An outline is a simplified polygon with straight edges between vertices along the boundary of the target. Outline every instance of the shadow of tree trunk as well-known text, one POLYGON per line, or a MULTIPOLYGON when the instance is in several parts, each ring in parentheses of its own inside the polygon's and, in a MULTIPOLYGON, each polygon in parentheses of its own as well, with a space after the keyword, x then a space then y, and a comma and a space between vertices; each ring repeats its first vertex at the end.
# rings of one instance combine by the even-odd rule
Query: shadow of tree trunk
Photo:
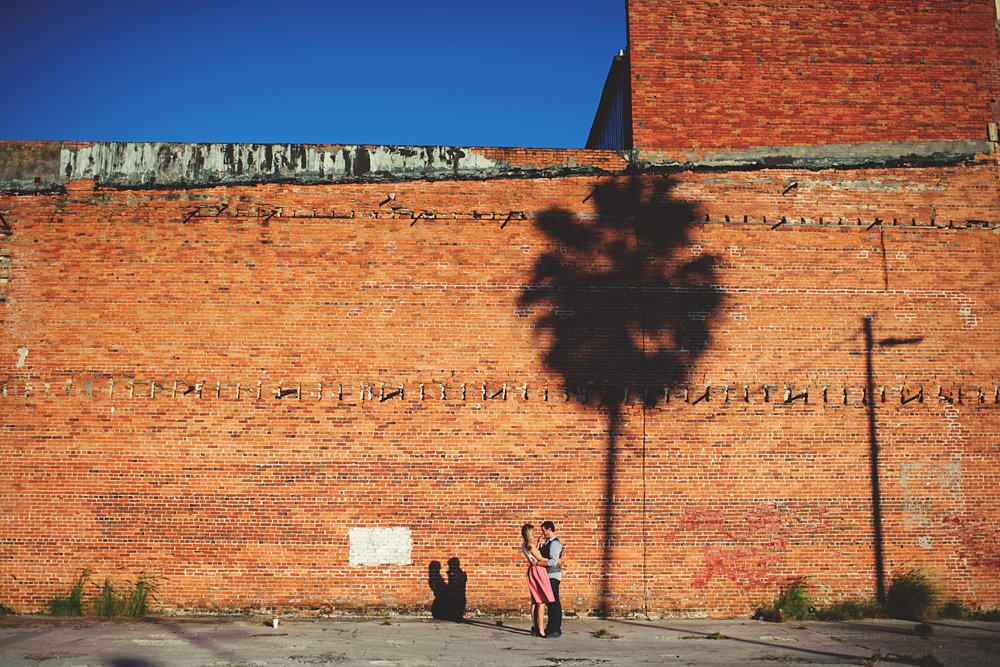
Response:
MULTIPOLYGON (((590 196, 595 202, 596 216, 584 220, 559 207, 541 213, 536 224, 549 240, 552 248, 537 259, 532 280, 519 296, 519 305, 541 311, 534 324, 546 366, 561 376, 566 390, 606 415, 607 435, 598 611, 605 616, 610 610, 615 529, 614 521, 618 444, 627 404, 637 399, 643 403, 643 446, 645 450, 645 409, 664 399, 665 391, 686 381, 709 344, 711 320, 723 297, 716 283, 717 258, 690 244, 690 227, 696 216, 691 204, 672 199, 673 180, 666 176, 632 176, 597 185, 590 196), (597 394, 600 401, 587 400, 597 394)), ((645 501, 643 497, 643 523, 645 527, 645 501)))

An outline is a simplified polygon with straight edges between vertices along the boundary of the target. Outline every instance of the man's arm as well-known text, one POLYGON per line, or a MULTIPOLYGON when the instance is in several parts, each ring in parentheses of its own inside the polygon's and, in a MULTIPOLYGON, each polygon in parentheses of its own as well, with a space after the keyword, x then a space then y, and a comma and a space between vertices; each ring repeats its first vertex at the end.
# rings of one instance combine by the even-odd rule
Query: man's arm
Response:
POLYGON ((547 567, 553 567, 558 565, 561 556, 562 546, 561 541, 553 541, 550 545, 550 557, 547 562, 547 567))

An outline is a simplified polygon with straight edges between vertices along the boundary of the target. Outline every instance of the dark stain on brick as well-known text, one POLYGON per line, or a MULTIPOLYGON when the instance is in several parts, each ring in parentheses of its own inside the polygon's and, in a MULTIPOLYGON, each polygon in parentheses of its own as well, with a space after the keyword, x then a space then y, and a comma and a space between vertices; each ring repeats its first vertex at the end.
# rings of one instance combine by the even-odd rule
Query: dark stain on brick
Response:
POLYGON ((269 144, 265 146, 264 153, 264 170, 268 172, 273 172, 273 146, 269 144))
POLYGON ((172 162, 174 157, 171 145, 162 145, 158 151, 157 160, 159 167, 164 170, 168 170, 172 162))
MULTIPOLYGON (((40 189, 52 187, 59 179, 60 144, 52 143, 41 144, 14 142, 0 142, 0 190, 7 190, 7 184, 16 184, 22 188, 35 189, 36 181, 40 189)), ((67 164, 66 179, 72 176, 72 168, 67 164)))
POLYGON ((355 159, 353 175, 357 177, 361 177, 367 174, 371 171, 371 164, 370 155, 368 149, 364 147, 357 147, 355 154, 355 159))

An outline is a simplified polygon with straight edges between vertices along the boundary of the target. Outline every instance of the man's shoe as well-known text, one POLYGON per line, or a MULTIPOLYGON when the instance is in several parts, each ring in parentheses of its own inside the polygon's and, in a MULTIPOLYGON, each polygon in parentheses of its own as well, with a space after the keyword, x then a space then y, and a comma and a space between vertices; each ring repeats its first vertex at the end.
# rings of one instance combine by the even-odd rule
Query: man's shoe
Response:
POLYGON ((536 637, 540 636, 540 633, 537 627, 533 626, 531 628, 531 636, 536 637))
POLYGON ((557 638, 561 637, 561 631, 557 631, 549 633, 544 638, 551 639, 557 638))

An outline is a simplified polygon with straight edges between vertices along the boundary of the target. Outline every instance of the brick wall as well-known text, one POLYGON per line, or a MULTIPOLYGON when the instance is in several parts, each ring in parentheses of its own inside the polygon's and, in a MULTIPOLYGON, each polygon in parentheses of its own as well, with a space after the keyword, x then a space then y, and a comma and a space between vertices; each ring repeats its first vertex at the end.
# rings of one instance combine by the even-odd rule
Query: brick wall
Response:
POLYGON ((801 3, 775 0, 736 3, 719 0, 680 3, 651 0, 630 0, 627 4, 633 95, 633 137, 639 151, 670 156, 761 146, 813 145, 839 143, 986 139, 987 124, 998 120, 998 39, 995 1, 925 2, 911 1, 801 3))
MULTIPOLYGON (((967 165, 902 169, 770 170, 442 181, 117 189, 75 180, 56 192, 0 196, 9 232, 0 237, 0 253, 9 256, 0 329, 0 572, 6 604, 27 612, 66 590, 81 568, 126 578, 144 569, 164 577, 159 605, 166 609, 429 609, 428 567, 456 556, 467 576, 469 609, 524 610, 524 584, 516 531, 523 521, 555 520, 567 545, 566 605, 569 610, 724 615, 748 613, 791 577, 808 576, 823 600, 875 594, 870 410, 874 410, 885 570, 925 566, 952 596, 987 605, 1000 604, 997 489, 998 391, 997 165, 986 158, 967 165), (350 530, 382 527, 412 531, 410 565, 350 565, 350 530), (864 322, 871 315, 870 365, 864 322)), ((525 164, 568 164, 570 155, 524 153, 525 164)))

